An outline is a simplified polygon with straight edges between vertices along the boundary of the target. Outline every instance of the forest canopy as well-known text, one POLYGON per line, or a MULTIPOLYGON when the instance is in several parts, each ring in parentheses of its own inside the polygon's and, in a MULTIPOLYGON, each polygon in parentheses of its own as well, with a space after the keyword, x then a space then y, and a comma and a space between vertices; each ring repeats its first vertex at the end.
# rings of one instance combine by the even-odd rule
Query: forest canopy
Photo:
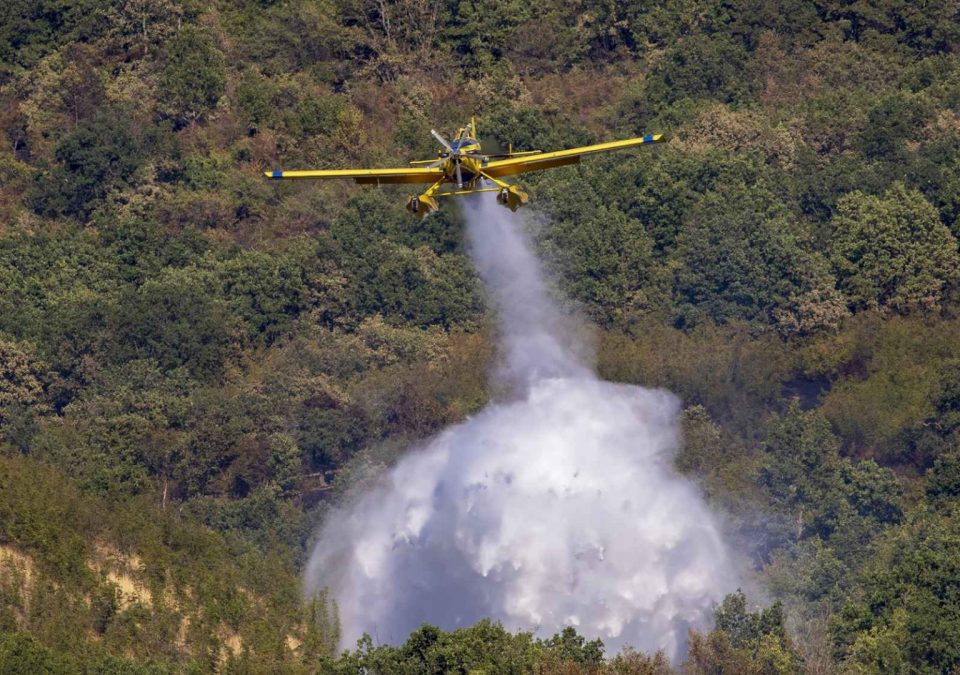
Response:
POLYGON ((715 610, 715 630, 689 635, 689 672, 952 672, 960 667, 960 599, 956 586, 960 531, 960 9, 955 1, 738 0, 636 3, 460 0, 8 0, 0 5, 0 670, 7 672, 669 672, 664 655, 604 651, 602 644, 571 629, 543 639, 487 621, 449 632, 427 624, 393 647, 367 640, 339 654, 336 606, 327 595, 303 600, 299 580, 315 528, 351 489, 388 468, 407 447, 480 409, 493 394, 485 375, 497 357, 485 294, 464 251, 461 217, 454 204, 419 222, 402 208, 406 192, 336 183, 275 185, 261 179, 264 169, 401 165, 436 153, 429 129, 453 130, 475 114, 484 145, 546 150, 658 131, 667 143, 524 177, 537 216, 536 243, 571 306, 596 335, 598 370, 606 379, 671 389, 683 400, 684 441, 675 463, 729 519, 759 592, 731 594, 715 610))

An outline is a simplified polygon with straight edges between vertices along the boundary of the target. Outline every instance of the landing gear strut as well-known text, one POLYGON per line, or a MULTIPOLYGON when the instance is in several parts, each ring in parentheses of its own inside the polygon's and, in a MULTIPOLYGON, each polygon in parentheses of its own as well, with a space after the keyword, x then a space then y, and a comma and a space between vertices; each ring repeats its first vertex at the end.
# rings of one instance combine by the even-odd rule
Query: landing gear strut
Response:
POLYGON ((406 206, 411 213, 422 218, 432 212, 439 210, 439 205, 434 196, 446 180, 445 178, 436 182, 422 194, 412 196, 406 206))

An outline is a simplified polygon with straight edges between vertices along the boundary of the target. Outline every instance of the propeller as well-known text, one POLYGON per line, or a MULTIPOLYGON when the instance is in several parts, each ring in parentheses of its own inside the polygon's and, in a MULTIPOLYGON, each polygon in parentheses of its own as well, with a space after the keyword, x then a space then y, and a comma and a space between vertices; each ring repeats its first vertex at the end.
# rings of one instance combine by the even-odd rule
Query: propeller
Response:
POLYGON ((437 161, 429 165, 429 168, 435 168, 441 165, 446 161, 447 157, 453 158, 455 166, 457 184, 459 189, 463 189, 463 183, 461 167, 461 153, 459 149, 467 136, 467 127, 464 127, 458 139, 458 146, 455 150, 450 143, 440 134, 435 130, 431 128, 431 133, 438 142, 448 151, 449 155, 440 157, 437 161))

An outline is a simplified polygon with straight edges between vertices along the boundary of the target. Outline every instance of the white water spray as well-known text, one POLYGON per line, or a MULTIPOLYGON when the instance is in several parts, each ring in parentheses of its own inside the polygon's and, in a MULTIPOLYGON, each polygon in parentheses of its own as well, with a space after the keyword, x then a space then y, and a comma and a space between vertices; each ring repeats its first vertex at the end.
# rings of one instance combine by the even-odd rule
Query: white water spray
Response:
POLYGON ((517 399, 492 405, 405 456, 374 489, 328 518, 307 569, 307 592, 328 586, 338 600, 345 647, 366 631, 382 642, 399 643, 424 621, 451 630, 489 616, 511 629, 532 630, 546 637, 571 624, 588 639, 601 638, 610 650, 628 644, 643 651, 662 649, 676 658, 690 626, 702 626, 714 602, 735 587, 735 575, 713 518, 694 486, 674 473, 671 460, 678 441, 676 416, 680 403, 668 392, 599 381, 578 355, 565 319, 549 299, 542 274, 515 217, 490 201, 479 200, 466 204, 470 251, 498 312, 505 364, 497 376, 521 388, 517 399))

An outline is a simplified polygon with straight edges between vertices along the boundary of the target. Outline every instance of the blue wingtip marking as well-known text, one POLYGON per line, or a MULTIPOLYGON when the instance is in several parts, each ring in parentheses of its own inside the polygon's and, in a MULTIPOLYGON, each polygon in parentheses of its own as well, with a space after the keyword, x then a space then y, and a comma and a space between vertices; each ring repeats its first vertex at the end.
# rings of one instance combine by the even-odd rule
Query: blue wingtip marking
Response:
POLYGON ((278 179, 282 177, 283 173, 281 170, 275 170, 272 172, 272 176, 274 179, 278 179))
POLYGON ((644 143, 648 143, 653 142, 653 135, 651 134, 643 137, 643 141, 644 143))

